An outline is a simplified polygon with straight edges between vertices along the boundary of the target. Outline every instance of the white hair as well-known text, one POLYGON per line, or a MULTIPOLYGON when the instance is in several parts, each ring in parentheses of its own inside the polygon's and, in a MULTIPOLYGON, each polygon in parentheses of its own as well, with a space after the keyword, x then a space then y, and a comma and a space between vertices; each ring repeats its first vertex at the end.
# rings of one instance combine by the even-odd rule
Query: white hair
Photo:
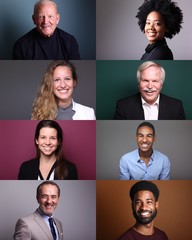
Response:
POLYGON ((141 72, 152 66, 154 66, 160 69, 161 73, 161 80, 163 84, 165 80, 165 74, 166 74, 164 69, 161 65, 156 63, 152 61, 147 61, 143 63, 138 67, 137 73, 137 77, 138 83, 140 82, 141 78, 141 72))

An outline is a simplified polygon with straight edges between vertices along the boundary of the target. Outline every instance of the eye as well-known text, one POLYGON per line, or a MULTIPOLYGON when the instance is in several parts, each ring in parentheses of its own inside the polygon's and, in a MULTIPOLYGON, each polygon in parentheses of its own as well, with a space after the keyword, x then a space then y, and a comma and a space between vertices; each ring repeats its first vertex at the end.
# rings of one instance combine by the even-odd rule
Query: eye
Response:
POLYGON ((61 79, 57 78, 56 78, 55 77, 54 82, 57 82, 61 79))
POLYGON ((72 80, 72 78, 68 77, 66 77, 65 80, 72 80))

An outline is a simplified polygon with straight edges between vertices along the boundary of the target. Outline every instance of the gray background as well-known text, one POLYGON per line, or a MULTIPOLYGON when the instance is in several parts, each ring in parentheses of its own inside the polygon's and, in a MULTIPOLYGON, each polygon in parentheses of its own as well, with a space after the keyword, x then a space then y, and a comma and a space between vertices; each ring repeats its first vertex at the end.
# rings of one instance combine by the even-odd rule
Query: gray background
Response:
MULTIPOLYGON (((96 55, 97 59, 122 60, 139 60, 144 53, 147 45, 148 41, 144 33, 142 33, 138 25, 138 19, 135 17, 137 13, 139 8, 143 2, 143 0, 98 0, 96 1, 97 27, 97 34, 96 47, 97 45, 96 55)), ((174 59, 187 60, 192 58, 192 50, 191 46, 192 38, 191 27, 192 17, 191 13, 192 5, 192 1, 188 0, 176 0, 178 6, 182 9, 184 18, 182 26, 183 27, 178 35, 174 36, 173 39, 167 39, 167 42, 174 55, 174 59)))
MULTIPOLYGON (((119 161, 122 155, 133 150, 137 149, 136 137, 136 130, 138 126, 142 121, 123 120, 109 121, 99 120, 96 125, 97 126, 96 155, 96 179, 107 179, 112 180, 119 179, 119 161)), ((149 121, 154 125, 156 132, 157 137, 156 141, 153 146, 157 150, 163 153, 168 156, 171 164, 171 179, 174 180, 192 179, 192 175, 191 171, 192 167, 191 154, 191 137, 192 121, 182 121, 176 120, 178 121, 149 121)))
MULTIPOLYGON (((35 60, 37 61, 30 60, 26 61, 2 60, 0 63, 1 74, 0 83, 0 100, 1 104, 0 119, 3 120, 11 120, 13 119, 18 120, 31 119, 32 105, 35 97, 36 97, 39 85, 47 68, 51 61, 45 60, 35 60)), ((75 101, 79 103, 96 109, 96 65, 95 60, 75 60, 70 62, 72 62, 76 68, 76 70, 78 77, 78 83, 74 92, 73 96, 75 101)))
MULTIPOLYGON (((61 17, 59 22, 58 27, 67 32, 73 35, 76 39, 79 45, 80 53, 82 59, 89 60, 97 58, 96 57, 96 5, 95 0, 55 0, 58 6, 58 9, 61 17)), ((34 5, 37 0, 19 0, 15 1, 11 0, 7 0, 5 1, 0 1, 0 7, 1 11, 0 20, 0 30, 1 28, 0 37, 1 41, 0 50, 0 59, 12 59, 12 51, 14 43, 17 39, 35 27, 32 20, 33 9, 34 5)))
MULTIPOLYGON (((92 240, 96 239, 96 186, 95 181, 56 181, 61 190, 61 194, 58 206, 53 215, 63 223, 64 237, 65 240, 92 240)), ((0 181, 1 197, 0 204, 0 208, 1 216, 3 216, 3 220, 1 220, 0 229, 0 239, 8 240, 12 239, 16 222, 21 217, 27 216, 35 211, 38 206, 36 198, 36 189, 40 182, 41 181, 0 181)))

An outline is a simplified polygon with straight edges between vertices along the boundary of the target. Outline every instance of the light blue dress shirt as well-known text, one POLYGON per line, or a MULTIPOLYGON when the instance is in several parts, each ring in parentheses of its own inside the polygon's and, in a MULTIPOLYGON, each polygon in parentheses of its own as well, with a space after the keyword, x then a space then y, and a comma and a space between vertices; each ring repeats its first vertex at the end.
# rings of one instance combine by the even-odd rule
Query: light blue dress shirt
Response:
POLYGON ((158 151, 154 150, 149 162, 147 166, 143 160, 140 159, 138 149, 134 150, 134 151, 127 153, 121 157, 120 162, 120 179, 123 180, 169 180, 170 178, 170 162, 167 156, 163 154, 158 151))

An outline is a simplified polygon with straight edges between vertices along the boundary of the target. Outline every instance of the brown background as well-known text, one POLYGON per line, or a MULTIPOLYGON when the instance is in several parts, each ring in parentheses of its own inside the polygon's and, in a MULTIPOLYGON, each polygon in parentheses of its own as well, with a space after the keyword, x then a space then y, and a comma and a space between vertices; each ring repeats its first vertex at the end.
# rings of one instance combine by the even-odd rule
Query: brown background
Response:
MULTIPOLYGON (((135 220, 132 214, 131 203, 129 196, 129 189, 136 181, 123 181, 114 180, 108 181, 97 180, 96 186, 97 196, 96 202, 97 204, 97 240, 114 240, 134 224, 135 220)), ((158 187, 160 191, 159 205, 158 214, 155 220, 155 226, 165 231, 169 238, 169 240, 192 240, 192 208, 191 204, 192 194, 192 181, 186 180, 170 180, 168 181, 153 181, 158 187)))

